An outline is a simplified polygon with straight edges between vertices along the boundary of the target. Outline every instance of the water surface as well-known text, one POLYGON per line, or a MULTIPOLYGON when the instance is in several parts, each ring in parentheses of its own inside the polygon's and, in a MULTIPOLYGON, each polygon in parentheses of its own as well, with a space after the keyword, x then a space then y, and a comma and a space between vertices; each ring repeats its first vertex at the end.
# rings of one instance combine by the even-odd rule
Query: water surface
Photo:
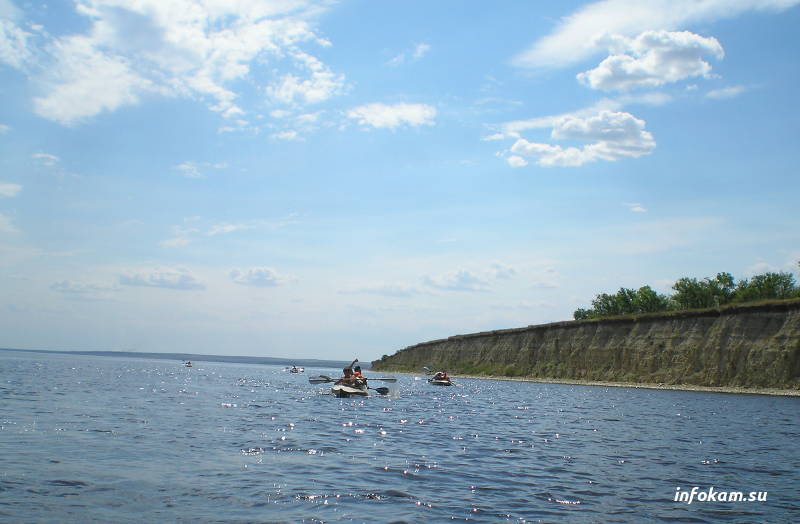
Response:
POLYGON ((516 521, 521 522, 792 522, 800 519, 800 398, 515 382, 456 378, 453 388, 432 386, 420 377, 400 374, 388 397, 333 399, 326 385, 309 385, 308 375, 336 375, 336 370, 307 368, 305 374, 292 374, 273 366, 197 362, 192 369, 174 361, 0 351, 0 520, 10 522, 330 522, 516 521), (677 487, 768 493, 766 502, 675 502, 677 487))

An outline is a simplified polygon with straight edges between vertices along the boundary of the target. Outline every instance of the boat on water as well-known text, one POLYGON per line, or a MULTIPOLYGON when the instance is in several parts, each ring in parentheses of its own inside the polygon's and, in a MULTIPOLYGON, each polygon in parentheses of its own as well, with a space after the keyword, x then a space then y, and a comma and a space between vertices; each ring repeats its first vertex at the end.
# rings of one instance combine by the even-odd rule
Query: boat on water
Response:
POLYGON ((188 361, 184 363, 185 367, 193 367, 193 366, 192 362, 188 361))
POLYGON ((289 372, 292 373, 302 373, 304 372, 304 368, 300 367, 293 366, 293 367, 289 369, 289 372))
POLYGON ((331 393, 338 398, 346 398, 358 396, 364 397, 369 395, 369 388, 365 382, 361 382, 350 385, 342 384, 334 384, 331 388, 331 393))
POLYGON ((452 384, 450 377, 448 376, 446 372, 441 371, 434 374, 432 378, 428 379, 428 382, 433 385, 444 386, 451 386, 452 384))

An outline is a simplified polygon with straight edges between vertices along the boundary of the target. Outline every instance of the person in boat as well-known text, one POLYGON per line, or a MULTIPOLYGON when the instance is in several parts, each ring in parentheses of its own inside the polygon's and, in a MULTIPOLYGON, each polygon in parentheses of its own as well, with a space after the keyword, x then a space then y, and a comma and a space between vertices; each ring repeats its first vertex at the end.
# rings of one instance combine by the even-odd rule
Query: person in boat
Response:
POLYGON ((354 371, 354 365, 359 361, 356 358, 352 363, 343 369, 343 377, 337 380, 334 384, 342 384, 350 386, 359 386, 364 385, 366 381, 361 374, 360 366, 356 366, 354 371))
POLYGON ((355 376, 352 368, 348 367, 343 368, 343 376, 335 382, 335 385, 341 384, 344 385, 356 387, 363 383, 363 379, 360 379, 355 376))
POLYGON ((449 377, 445 371, 439 371, 433 376, 433 380, 449 380, 449 377))

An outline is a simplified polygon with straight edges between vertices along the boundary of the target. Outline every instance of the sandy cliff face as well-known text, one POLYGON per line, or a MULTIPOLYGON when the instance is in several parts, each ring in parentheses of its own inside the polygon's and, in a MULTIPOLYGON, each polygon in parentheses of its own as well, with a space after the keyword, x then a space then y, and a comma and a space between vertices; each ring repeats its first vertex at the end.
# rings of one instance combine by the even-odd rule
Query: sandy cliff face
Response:
POLYGON ((373 363, 373 369, 419 372, 423 366, 446 369, 452 373, 567 379, 697 385, 800 389, 800 299, 759 305, 730 307, 725 309, 589 321, 575 321, 456 336, 414 345, 373 363))

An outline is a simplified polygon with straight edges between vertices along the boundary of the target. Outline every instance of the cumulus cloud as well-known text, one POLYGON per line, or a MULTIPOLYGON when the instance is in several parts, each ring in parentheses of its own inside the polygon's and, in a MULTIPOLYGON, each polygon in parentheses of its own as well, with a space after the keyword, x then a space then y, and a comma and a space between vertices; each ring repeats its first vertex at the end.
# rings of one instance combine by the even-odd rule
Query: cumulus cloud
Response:
POLYGON ((639 88, 651 88, 697 76, 710 77, 711 65, 702 58, 709 56, 719 59, 724 57, 723 48, 715 38, 702 37, 687 31, 675 32, 662 31, 645 31, 633 39, 618 35, 607 35, 596 40, 607 46, 613 54, 605 59, 595 68, 577 75, 578 81, 592 88, 606 91, 613 90, 624 91, 639 88))
POLYGON ((21 190, 22 186, 17 184, 0 182, 0 197, 13 197, 17 195, 21 190))
POLYGON ((286 74, 266 89, 268 96, 277 101, 290 105, 298 103, 306 105, 320 103, 346 90, 344 75, 334 73, 320 61, 314 57, 305 53, 295 52, 296 62, 306 69, 308 73, 306 77, 302 77, 291 74, 286 74))
POLYGON ((645 130, 645 122, 626 112, 601 111, 597 114, 586 118, 573 115, 564 116, 554 122, 551 134, 552 139, 588 141, 594 143, 581 147, 555 145, 530 141, 519 137, 509 151, 518 156, 533 157, 539 166, 578 166, 599 160, 614 161, 627 157, 637 157, 651 153, 655 146, 655 142, 651 134, 645 130))
POLYGON ((255 267, 244 270, 235 269, 230 272, 229 276, 235 283, 248 286, 269 287, 273 287, 278 286, 286 282, 286 279, 278 274, 274 269, 267 267, 255 267))
POLYGON ((551 33, 537 40, 527 49, 513 58, 512 63, 520 67, 538 68, 542 67, 553 68, 565 67, 581 61, 601 51, 605 47, 596 37, 608 33, 632 37, 648 30, 678 30, 690 24, 699 24, 732 17, 751 11, 781 12, 800 4, 800 0, 653 0, 645 2, 638 0, 601 0, 582 7, 570 15, 563 18, 551 33))
POLYGON ((363 125, 378 128, 384 128, 395 129, 402 126, 409 126, 414 127, 424 125, 434 125, 434 119, 436 115, 436 109, 430 105, 403 103, 389 105, 378 103, 371 103, 354 108, 346 112, 347 117, 357 121, 363 125))
POLYGON ((510 166, 515 168, 524 167, 528 165, 528 161, 522 157, 518 155, 512 155, 507 158, 507 162, 510 166))
POLYGON ((201 290, 206 289, 205 284, 200 281, 185 268, 157 268, 152 269, 136 270, 131 271, 119 276, 119 283, 123 285, 132 286, 152 287, 173 289, 178 290, 201 290))
POLYGON ((446 291, 486 292, 490 290, 492 282, 499 280, 511 279, 517 275, 517 270, 510 266, 501 262, 494 262, 486 269, 478 273, 466 269, 460 268, 438 275, 422 277, 423 283, 427 286, 446 291))
POLYGON ((310 0, 255 1, 145 0, 130 3, 115 0, 75 0, 75 12, 86 20, 86 31, 63 36, 53 36, 43 32, 37 35, 38 47, 15 19, 4 19, 0 31, 0 60, 15 66, 35 56, 36 65, 29 69, 41 95, 32 100, 37 114, 65 125, 76 125, 93 116, 139 102, 148 96, 182 97, 205 101, 210 109, 243 126, 240 89, 245 89, 253 68, 269 63, 293 68, 296 74, 273 69, 274 84, 269 87, 276 100, 287 103, 315 103, 339 93, 344 83, 344 77, 331 72, 321 61, 300 48, 307 45, 326 46, 331 44, 316 35, 310 21, 326 8, 310 0))

